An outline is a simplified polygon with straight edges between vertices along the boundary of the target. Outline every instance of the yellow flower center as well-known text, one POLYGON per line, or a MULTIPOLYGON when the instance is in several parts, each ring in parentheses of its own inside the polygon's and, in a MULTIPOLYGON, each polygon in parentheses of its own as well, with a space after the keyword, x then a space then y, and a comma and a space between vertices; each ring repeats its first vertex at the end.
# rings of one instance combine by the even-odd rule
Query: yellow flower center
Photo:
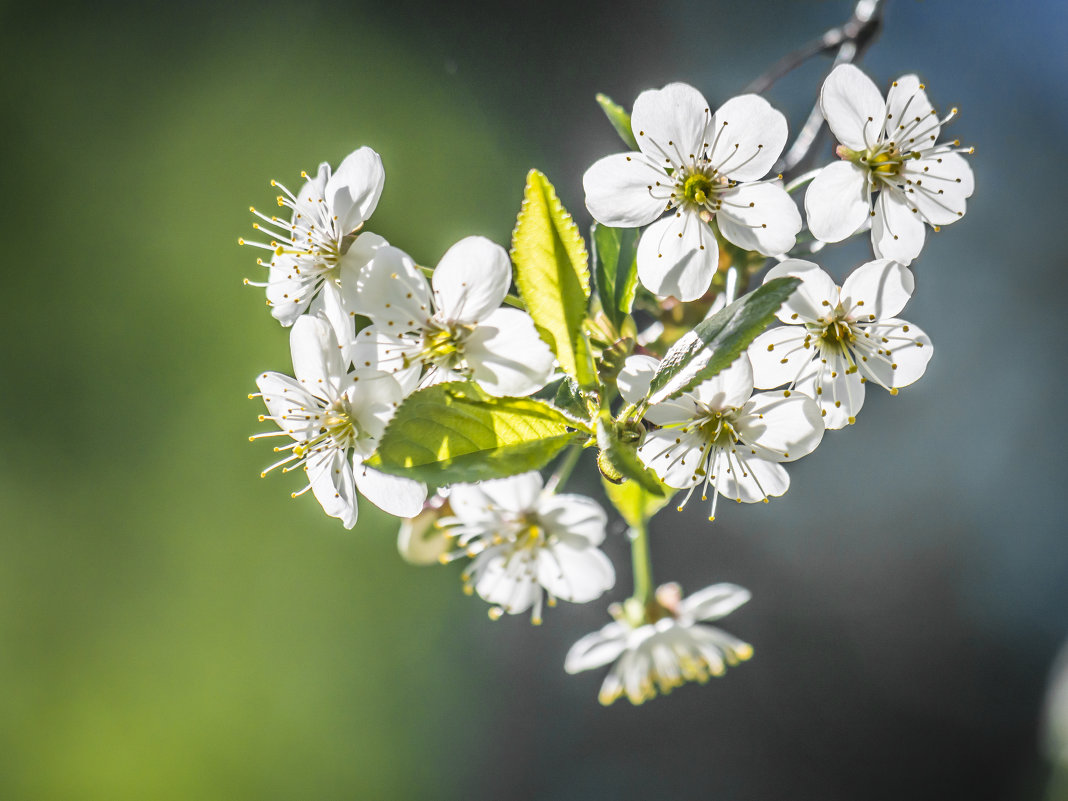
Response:
POLYGON ((694 173, 687 176, 684 181, 682 189, 684 197, 689 201, 698 205, 705 205, 714 191, 714 183, 712 179, 706 175, 701 173, 694 173))

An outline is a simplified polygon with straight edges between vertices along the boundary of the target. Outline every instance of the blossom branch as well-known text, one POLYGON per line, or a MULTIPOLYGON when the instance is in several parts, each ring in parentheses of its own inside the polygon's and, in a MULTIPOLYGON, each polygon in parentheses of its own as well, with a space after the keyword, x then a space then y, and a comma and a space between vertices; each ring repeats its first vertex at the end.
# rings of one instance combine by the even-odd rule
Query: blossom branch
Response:
POLYGON ((633 598, 640 602, 644 609, 654 598, 654 586, 652 573, 651 558, 648 540, 648 522, 643 520, 641 525, 628 529, 628 535, 630 540, 634 585, 633 598))
MULTIPOLYGON (((882 0, 859 0, 848 20, 841 25, 830 29, 821 36, 788 55, 747 87, 747 91, 758 93, 765 91, 777 80, 811 57, 820 53, 835 51, 833 68, 842 64, 851 63, 858 59, 873 41, 881 26, 882 18, 882 0)), ((793 142, 773 169, 779 172, 786 172, 799 166, 810 154, 824 123, 823 116, 817 101, 793 142)))

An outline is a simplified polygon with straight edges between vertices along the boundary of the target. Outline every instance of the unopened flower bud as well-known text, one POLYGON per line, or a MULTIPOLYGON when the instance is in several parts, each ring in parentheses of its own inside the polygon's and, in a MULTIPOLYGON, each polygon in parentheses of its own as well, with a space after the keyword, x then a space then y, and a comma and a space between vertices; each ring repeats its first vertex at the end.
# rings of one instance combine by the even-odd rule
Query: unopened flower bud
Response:
POLYGON ((402 520, 398 534, 397 547, 402 558, 411 564, 418 565, 430 565, 438 563, 442 555, 449 551, 449 541, 443 529, 437 525, 438 519, 450 513, 446 496, 436 493, 425 504, 422 512, 413 518, 402 520))

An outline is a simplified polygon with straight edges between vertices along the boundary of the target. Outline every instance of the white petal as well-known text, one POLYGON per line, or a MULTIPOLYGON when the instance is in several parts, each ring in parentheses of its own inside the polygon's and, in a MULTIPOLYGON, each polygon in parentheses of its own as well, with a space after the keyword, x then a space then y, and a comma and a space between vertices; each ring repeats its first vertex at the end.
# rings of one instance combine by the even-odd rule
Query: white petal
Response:
POLYGON ((852 64, 842 64, 833 70, 823 84, 820 95, 820 106, 831 130, 839 142, 854 150, 864 150, 874 145, 880 140, 885 109, 885 104, 881 93, 872 80, 852 64))
POLYGON ((643 418, 657 425, 663 426, 686 422, 695 418, 700 412, 692 394, 684 392, 679 398, 660 402, 646 407, 643 418))
MULTIPOLYGON (((430 293, 427 281, 410 256, 396 247, 383 246, 376 249, 372 259, 358 272, 355 294, 349 293, 346 297, 346 305, 353 311, 371 318, 382 329, 393 335, 422 327, 431 316, 429 297, 430 293)), ((357 243, 367 235, 358 238, 357 243)))
POLYGON ((940 132, 940 124, 936 113, 929 101, 916 75, 909 74, 901 77, 893 83, 888 92, 885 116, 885 139, 894 143, 902 150, 906 152, 928 147, 934 144, 940 132))
POLYGON ((369 147, 361 147, 344 159, 325 186, 325 196, 333 215, 337 217, 337 230, 344 235, 352 232, 371 216, 381 195, 384 184, 384 170, 380 156, 369 147))
POLYGON ((634 153, 606 156, 595 163, 582 176, 586 205, 594 219, 604 225, 615 227, 638 227, 651 223, 663 213, 674 184, 664 171, 643 154, 634 153))
POLYGON ((717 219, 721 232, 726 239, 745 250, 753 250, 768 256, 787 252, 795 245, 797 233, 802 229, 802 219, 797 207, 780 182, 742 185, 721 194, 723 206, 717 213, 717 219))
POLYGON ((875 208, 872 230, 872 243, 874 252, 877 258, 896 260, 906 266, 922 252, 925 236, 925 225, 921 217, 896 190, 884 188, 880 192, 875 208))
POLYGON ((383 433, 386 425, 393 415, 403 396, 401 387, 392 375, 380 371, 361 368, 350 373, 344 378, 343 396, 349 401, 355 424, 359 431, 367 437, 359 442, 356 449, 364 459, 371 455, 383 433))
POLYGON ((841 302, 851 319, 863 321, 879 320, 897 315, 904 307, 914 291, 915 283, 913 275, 909 269, 891 260, 876 260, 864 264, 854 270, 846 279, 841 290, 841 302))
POLYGON ((822 169, 808 187, 805 197, 805 209, 809 229, 815 238, 825 242, 836 242, 844 240, 858 230, 866 221, 870 212, 870 189, 867 170, 851 162, 837 161, 822 169))
POLYGON ((321 223, 322 208, 325 197, 325 188, 330 178, 331 172, 330 164, 324 162, 320 164, 315 177, 310 177, 296 194, 296 201, 292 222, 305 228, 309 225, 321 223))
MULTIPOLYGON (((752 404, 746 406, 746 414, 737 418, 736 427, 740 436, 758 451, 757 456, 774 461, 792 461, 812 452, 820 442, 824 433, 824 426, 819 407, 814 400, 799 393, 791 393, 789 397, 782 393, 759 393, 753 396, 752 404)), ((739 443, 739 451, 744 450, 739 443)))
POLYGON ((271 313, 283 326, 291 326, 306 309, 311 299, 311 286, 305 286, 305 282, 298 270, 300 264, 292 256, 280 256, 272 260, 269 270, 266 298, 271 307, 271 313))
POLYGON ((863 405, 866 393, 860 372, 850 372, 839 363, 833 365, 820 365, 821 369, 814 370, 807 376, 799 381, 795 391, 815 399, 819 406, 825 428, 829 430, 837 430, 853 423, 863 405))
POLYGON ((720 583, 702 589, 684 598, 679 605, 680 614, 696 620, 702 620, 709 621, 721 618, 732 612, 751 598, 751 592, 737 585, 726 583, 720 583))
POLYGON ((948 225, 962 217, 966 211, 966 198, 970 196, 974 188, 974 178, 969 164, 959 153, 949 153, 941 155, 906 161, 903 168, 903 176, 907 181, 905 192, 908 199, 927 222, 933 225, 948 225))
POLYGON ((718 244, 709 225, 702 221, 697 214, 687 211, 679 211, 674 214, 649 226, 642 234, 637 249, 637 264, 639 277, 643 285, 657 295, 675 297, 683 301, 695 300, 706 292, 717 267, 719 251, 718 244))
POLYGON ((754 386, 753 370, 747 354, 743 353, 728 367, 713 377, 703 382, 691 390, 691 394, 707 407, 714 409, 723 409, 742 406, 751 396, 754 386))
MULTIPOLYGON (((534 509, 535 505, 543 487, 543 480, 536 470, 510 477, 480 482, 479 487, 490 502, 501 509, 513 512, 521 513, 534 509)), ((453 499, 450 494, 450 504, 453 499)))
POLYGON ((684 433, 671 429, 661 429, 649 433, 637 453, 641 462, 654 471, 666 485, 679 489, 691 487, 697 480, 694 470, 701 465, 704 450, 706 443, 702 434, 698 431, 684 433))
POLYGON ((420 513, 427 496, 427 488, 425 483, 402 477, 388 475, 359 464, 354 464, 354 472, 356 487, 362 495, 384 511, 394 516, 408 518, 413 517, 420 513))
POLYGON ((878 339, 884 350, 890 350, 890 356, 882 360, 871 357, 861 364, 861 370, 885 385, 894 388, 906 386, 918 380, 924 373, 928 363, 933 355, 933 347, 929 338, 924 331, 915 325, 899 319, 888 319, 866 328, 873 338, 878 339))
POLYGON ((329 516, 339 518, 346 529, 351 529, 356 523, 358 514, 356 490, 351 468, 343 452, 335 447, 310 455, 307 459, 305 467, 314 495, 329 516))
POLYGON ((710 145, 709 157, 712 165, 722 174, 735 181, 752 181, 761 178, 768 173, 781 153, 787 141, 787 123, 783 114, 771 106, 764 98, 754 94, 732 97, 717 110, 709 126, 706 140, 710 145))
POLYGON ((422 337, 414 335, 399 337, 389 335, 379 330, 377 325, 362 329, 357 335, 355 343, 350 350, 352 362, 359 369, 368 368, 382 371, 390 374, 397 380, 405 397, 416 389, 423 368, 418 358, 422 348, 422 337))
POLYGON ((604 510, 598 503, 587 497, 573 494, 561 494, 541 497, 537 502, 536 511, 539 518, 548 530, 549 535, 557 537, 559 541, 573 548, 578 548, 598 545, 604 540, 607 523, 607 516, 604 510))
POLYGON ((905 162, 905 170, 908 175, 923 173, 924 177, 936 181, 940 181, 947 185, 952 184, 956 186, 963 197, 970 197, 974 191, 974 175, 969 163, 960 153, 946 153, 939 156, 927 155, 917 160, 909 160, 905 162))
MULTIPOLYGON (((647 696, 646 685, 650 682, 651 662, 649 652, 643 648, 625 651, 617 665, 623 689, 632 703, 639 704, 645 700, 647 696)), ((604 688, 602 688, 601 700, 604 704, 604 688)), ((609 683, 606 677, 605 686, 609 683)), ((650 691, 655 695, 655 690, 650 691)))
POLYGON ((763 389, 768 389, 791 383, 796 380, 805 366, 811 363, 816 354, 814 347, 805 348, 804 343, 808 335, 806 330, 801 326, 789 325, 771 329, 758 336, 750 346, 747 352, 753 367, 754 386, 763 389))
POLYGON ((566 656, 564 668, 567 673, 572 674, 603 666, 615 660, 624 650, 627 640, 627 628, 621 623, 611 622, 600 630, 586 635, 572 645, 566 656))
POLYGON ((727 662, 731 664, 749 659, 753 651, 752 646, 740 639, 718 628, 700 624, 696 624, 687 630, 695 645, 712 665, 718 665, 720 670, 724 669, 722 655, 728 656, 727 662))
POLYGON ((341 295, 336 285, 332 282, 327 282, 310 305, 308 310, 309 314, 322 318, 329 324, 333 331, 342 357, 342 362, 347 366, 352 360, 352 351, 355 338, 355 319, 343 306, 341 295))
POLYGON ((798 259, 787 259, 772 268, 765 277, 764 284, 778 277, 792 276, 801 278, 802 282, 775 315, 784 323, 815 322, 825 314, 828 308, 833 309, 839 301, 839 289, 832 278, 815 263, 798 259))
POLYGON ((290 339, 293 366, 296 378, 305 389, 318 397, 334 399, 339 391, 346 372, 342 354, 332 327, 323 319, 306 315, 298 319, 292 327, 290 339))
POLYGON ((524 396, 532 394, 546 385, 553 371, 554 358, 548 346, 539 336, 529 315, 516 309, 499 308, 488 314, 464 343, 464 352, 474 379, 489 393, 500 396, 524 396))
POLYGON ((469 236, 457 242, 443 255, 432 277, 433 291, 437 313, 446 321, 473 324, 483 319, 500 306, 506 295, 512 279, 512 268, 507 253, 500 246, 481 236, 469 236))
POLYGON ((454 515, 466 524, 489 524, 499 522, 501 518, 497 510, 497 504, 484 493, 481 487, 490 482, 483 482, 479 484, 455 484, 451 486, 449 496, 449 505, 454 515))
POLYGON ((706 128, 710 118, 710 111, 704 96, 692 86, 682 83, 672 83, 658 90, 646 90, 639 95, 634 104, 631 121, 632 129, 639 148, 657 164, 679 164, 699 156, 705 144, 710 143, 706 136, 706 128))
POLYGON ((322 408, 320 403, 301 386, 295 379, 274 372, 260 374, 257 380, 257 384, 270 415, 281 429, 298 441, 309 440, 319 428, 322 408))
MULTIPOLYGON (((388 246, 388 242, 382 237, 371 232, 360 233, 339 261, 339 293, 341 304, 349 315, 361 314, 360 281, 361 273, 367 268, 379 250, 388 246)), ((367 299, 371 305, 382 301, 367 299)))
POLYGON ((568 602, 583 603, 596 599, 615 584, 615 573, 611 562, 603 552, 594 547, 576 549, 564 544, 559 544, 538 550, 538 582, 551 594, 568 602))
POLYGON ((628 403, 636 403, 645 398, 648 392, 650 383, 659 365, 659 361, 651 356, 639 355, 632 355, 627 357, 623 367, 617 379, 617 387, 624 400, 628 403))
POLYGON ((746 503, 762 501, 767 497, 779 497, 789 489, 789 476, 781 464, 771 462, 744 454, 732 454, 730 459, 721 451, 716 461, 713 474, 717 478, 712 482, 719 493, 728 499, 746 503), (736 457, 742 455, 742 462, 736 457))
POLYGON ((528 552, 516 552, 509 559, 511 544, 485 550, 471 566, 470 571, 475 577, 475 591, 487 602, 499 605, 510 614, 517 614, 528 610, 542 590, 536 579, 536 565, 528 552))

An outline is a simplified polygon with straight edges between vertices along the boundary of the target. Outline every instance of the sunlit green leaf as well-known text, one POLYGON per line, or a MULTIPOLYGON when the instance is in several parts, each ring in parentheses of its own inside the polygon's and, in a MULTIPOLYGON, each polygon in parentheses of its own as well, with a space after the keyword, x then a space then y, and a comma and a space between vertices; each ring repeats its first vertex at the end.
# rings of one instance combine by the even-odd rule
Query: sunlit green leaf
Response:
POLYGON ((669 503, 677 490, 662 484, 659 492, 653 494, 636 481, 628 480, 615 484, 603 478, 602 483, 607 496, 624 520, 632 527, 640 528, 661 509, 669 503))
POLYGON ((389 425, 374 456, 365 463, 384 472, 438 484, 474 481, 508 476, 542 467, 579 434, 568 430, 568 420, 561 412, 545 402, 529 398, 496 398, 470 382, 452 382, 435 385, 412 394, 400 406, 389 425))
POLYGON ((516 283, 525 305, 543 338, 551 347, 564 371, 575 378, 581 388, 591 389, 598 385, 588 338, 583 330, 591 290, 585 245, 576 225, 559 200, 553 187, 542 173, 532 169, 528 174, 523 203, 513 235, 511 256, 516 268, 516 283))
POLYGON ((565 376, 558 388, 553 401, 555 406, 570 415, 580 420, 589 420, 590 412, 575 380, 569 376, 565 376))
POLYGON ((632 131, 630 115, 622 107, 615 103, 606 95, 602 93, 597 93, 596 100, 608 118, 613 127, 630 149, 635 151, 639 149, 632 131))
POLYGON ((590 230, 597 291, 605 314, 618 331, 627 315, 631 312, 638 283, 636 262, 637 230, 612 228, 595 223, 590 230))
POLYGON ((646 491, 653 494, 662 494, 661 483, 654 473, 642 464, 636 455, 637 439, 632 442, 623 442, 615 428, 615 424, 610 420, 598 420, 596 426, 597 440, 600 451, 599 464, 602 468, 602 473, 611 480, 621 477, 635 481, 646 491))
POLYGON ((793 277, 781 277, 768 282, 752 292, 740 298, 702 322, 676 342, 666 354, 651 382, 647 403, 657 403, 677 396, 729 367, 773 319, 776 312, 799 284, 801 279, 793 277))

